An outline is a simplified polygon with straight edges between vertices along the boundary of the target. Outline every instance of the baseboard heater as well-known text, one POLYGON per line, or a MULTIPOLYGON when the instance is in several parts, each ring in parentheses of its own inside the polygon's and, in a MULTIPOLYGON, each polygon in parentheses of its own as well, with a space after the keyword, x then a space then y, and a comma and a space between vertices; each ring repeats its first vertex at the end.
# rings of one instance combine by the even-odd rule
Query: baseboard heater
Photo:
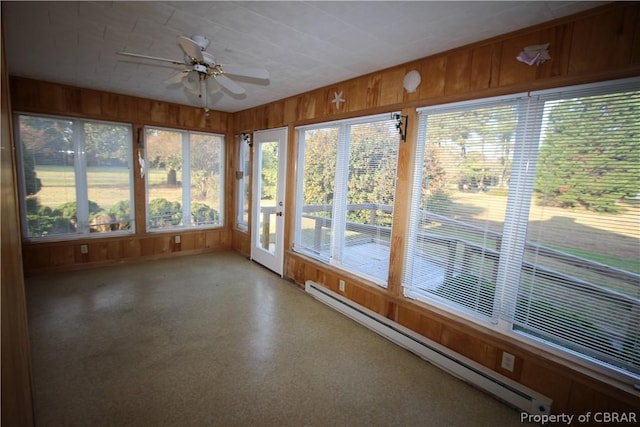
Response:
POLYGON ((311 280, 305 282, 305 291, 315 298, 377 333, 462 380, 482 389, 516 408, 533 415, 549 415, 552 403, 551 399, 512 380, 472 360, 418 334, 370 310, 355 303, 311 280))

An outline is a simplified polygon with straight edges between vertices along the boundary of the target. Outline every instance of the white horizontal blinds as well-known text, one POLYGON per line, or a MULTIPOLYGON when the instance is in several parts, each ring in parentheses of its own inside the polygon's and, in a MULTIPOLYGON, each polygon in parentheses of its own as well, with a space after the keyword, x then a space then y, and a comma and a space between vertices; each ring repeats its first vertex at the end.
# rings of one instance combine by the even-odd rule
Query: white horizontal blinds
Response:
POLYGON ((407 263, 404 281, 406 295, 448 305, 474 316, 493 318, 502 238, 518 120, 518 103, 516 98, 499 99, 424 110, 420 112, 420 146, 413 205, 411 255, 407 263))
POLYGON ((336 254, 340 254, 338 261, 343 265, 381 283, 387 283, 389 262, 391 229, 399 144, 400 138, 393 119, 387 116, 383 118, 375 118, 363 123, 355 123, 345 128, 346 134, 344 152, 344 161, 339 162, 339 176, 343 176, 346 181, 344 196, 345 206, 342 216, 343 228, 335 231, 343 234, 342 248, 336 248, 336 254))
POLYGON ((306 251, 328 261, 330 254, 330 245, 332 230, 332 220, 335 189, 335 180, 338 140, 338 126, 330 126, 298 130, 301 153, 301 178, 298 183, 301 187, 298 199, 302 206, 298 207, 299 212, 297 236, 296 249, 306 251))
POLYGON ((640 223, 640 87, 637 82, 630 85, 600 86, 540 95, 540 103, 544 106, 532 200, 518 290, 516 301, 505 301, 516 310, 505 312, 515 329, 630 372, 640 376, 640 223))

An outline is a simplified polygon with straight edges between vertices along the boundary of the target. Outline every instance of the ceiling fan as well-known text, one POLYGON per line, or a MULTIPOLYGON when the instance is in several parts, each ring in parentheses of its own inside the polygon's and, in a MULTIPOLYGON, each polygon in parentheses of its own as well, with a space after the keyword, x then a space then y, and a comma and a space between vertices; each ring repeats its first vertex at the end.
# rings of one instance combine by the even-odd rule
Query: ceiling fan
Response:
POLYGON ((181 35, 177 39, 178 43, 185 55, 183 61, 125 52, 118 52, 118 54, 133 57, 165 62, 186 67, 166 82, 171 84, 182 83, 189 91, 198 95, 202 102, 205 112, 209 112, 208 95, 213 88, 209 87, 208 83, 211 77, 221 86, 233 94, 242 95, 246 93, 244 88, 232 80, 229 76, 249 77, 254 79, 269 80, 269 73, 266 69, 229 65, 218 64, 212 54, 205 52, 210 43, 209 39, 200 35, 195 35, 190 38, 181 35))

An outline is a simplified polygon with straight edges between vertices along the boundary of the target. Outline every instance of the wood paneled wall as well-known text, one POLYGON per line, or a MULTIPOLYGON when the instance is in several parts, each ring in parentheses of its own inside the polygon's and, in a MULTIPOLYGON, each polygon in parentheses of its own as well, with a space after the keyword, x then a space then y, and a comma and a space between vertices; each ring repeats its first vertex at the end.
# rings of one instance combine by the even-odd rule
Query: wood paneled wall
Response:
POLYGON ((1 124, 0 173, 1 197, 0 201, 1 235, 0 243, 1 259, 0 297, 1 301, 1 419, 0 424, 4 426, 34 426, 30 355, 25 293, 20 241, 18 202, 16 182, 16 170, 14 161, 15 145, 13 140, 10 102, 8 92, 8 80, 3 44, 2 48, 1 83, 3 89, 1 95, 1 124))
MULTIPOLYGON (((640 75, 640 2, 617 2, 569 17, 504 35, 305 93, 270 104, 234 114, 234 128, 237 133, 283 126, 290 126, 289 159, 297 159, 293 128, 298 125, 399 110, 410 119, 407 142, 400 145, 388 288, 384 289, 348 273, 321 263, 290 250, 292 242, 286 238, 285 275, 301 285, 307 280, 313 280, 338 293, 338 279, 346 280, 344 296, 420 334, 552 398, 554 413, 584 414, 591 411, 634 411, 640 414, 640 392, 630 385, 578 366, 568 360, 541 351, 428 305, 403 298, 400 282, 402 273, 411 183, 417 131, 416 107, 636 76, 640 75), (514 59, 525 46, 549 42, 551 60, 539 66, 528 66, 514 59), (423 81, 415 93, 407 94, 402 87, 403 76, 410 70, 419 70, 423 81), (517 356, 513 373, 499 367, 503 350, 517 356), (332 100, 335 92, 343 92, 346 103, 338 110, 332 100)), ((293 216, 286 212, 294 212, 295 182, 287 182, 287 203, 285 215, 288 236, 292 236, 293 216)), ((294 178, 298 165, 291 161, 287 175, 294 178)))
POLYGON ((640 62, 640 38, 638 34, 639 6, 637 2, 617 2, 576 15, 500 36, 305 93, 276 102, 234 114, 234 128, 236 132, 246 132, 283 126, 343 118, 352 116, 491 96, 637 75, 640 62), (514 59, 525 46, 550 42, 550 52, 552 59, 539 66, 528 66, 514 59), (403 89, 402 80, 409 70, 420 71, 422 82, 415 93, 409 94, 403 89), (338 110, 332 100, 335 92, 342 92, 346 101, 338 110))
POLYGON ((226 134, 231 131, 232 114, 211 110, 207 116, 202 108, 169 103, 130 96, 18 77, 11 77, 11 100, 14 111, 68 116, 129 123, 140 126, 153 125, 181 129, 196 130, 226 134))
MULTIPOLYGON (((15 111, 74 116, 133 123, 135 131, 145 125, 153 125, 225 133, 232 146, 227 152, 227 223, 222 229, 173 233, 149 234, 139 226, 134 236, 23 245, 26 273, 118 262, 147 257, 170 256, 232 247, 248 256, 250 235, 232 227, 235 216, 235 153, 237 142, 233 135, 289 125, 290 134, 288 176, 295 176, 295 125, 401 110, 411 118, 407 144, 401 143, 389 284, 385 290, 363 280, 290 251, 285 254, 285 276, 301 284, 310 279, 338 292, 338 279, 347 280, 346 297, 468 357, 554 399, 553 411, 579 414, 601 410, 640 410, 640 392, 613 380, 578 367, 556 356, 549 355, 424 304, 404 299, 401 294, 400 280, 406 236, 411 164, 414 158, 416 134, 415 107, 640 75, 640 4, 636 2, 616 2, 583 13, 469 45, 234 114, 213 112, 207 118, 201 109, 19 78, 11 80, 12 103, 15 111), (537 67, 530 67, 515 60, 517 53, 528 45, 550 42, 551 60, 537 67), (418 70, 424 80, 415 93, 407 94, 402 87, 402 80, 408 70, 418 70), (499 367, 499 356, 504 349, 517 356, 514 372, 504 371, 499 367), (339 110, 331 101, 335 92, 343 92, 346 101, 339 110), (89 245, 89 254, 80 254, 80 244, 89 245), (176 245, 171 238, 176 234, 182 235, 182 242, 176 245)), ((144 225, 144 190, 141 179, 135 179, 137 225, 144 225)), ((295 181, 287 182, 286 212, 293 212, 295 181)), ((291 249, 292 215, 286 215, 287 246, 291 249)), ((3 228, 5 223, 3 199, 3 228)))
POLYGON ((473 324, 435 307, 394 295, 389 291, 364 281, 351 274, 329 267, 302 255, 291 253, 285 259, 285 275, 299 284, 312 280, 364 307, 384 316, 417 333, 551 398, 553 402, 552 413, 582 414, 599 411, 640 412, 640 394, 629 386, 625 387, 582 368, 568 364, 560 358, 530 346, 513 341, 495 332, 478 325, 473 324), (515 355, 515 365, 513 373, 500 367, 502 351, 515 355), (339 291, 339 280, 345 280, 345 292, 339 291))
MULTIPOLYGON (((112 237, 99 236, 70 241, 23 243, 23 261, 25 274, 30 275, 46 271, 87 267, 136 260, 198 253, 228 249, 232 246, 231 226, 234 216, 234 199, 232 167, 234 155, 232 148, 226 151, 227 174, 224 181, 228 183, 225 194, 225 227, 213 229, 189 229, 147 233, 145 227, 145 201, 144 180, 135 173, 134 186, 136 229, 135 235, 112 237), (80 245, 87 245, 88 253, 80 253, 80 245), (181 243, 174 243, 176 235, 181 236, 181 243)), ((168 103, 22 78, 11 77, 11 95, 14 111, 116 121, 133 124, 134 136, 146 125, 211 132, 225 135, 228 141, 232 138, 232 114, 211 110, 207 116, 201 108, 168 103)), ((134 142, 134 158, 137 158, 140 146, 134 142)))

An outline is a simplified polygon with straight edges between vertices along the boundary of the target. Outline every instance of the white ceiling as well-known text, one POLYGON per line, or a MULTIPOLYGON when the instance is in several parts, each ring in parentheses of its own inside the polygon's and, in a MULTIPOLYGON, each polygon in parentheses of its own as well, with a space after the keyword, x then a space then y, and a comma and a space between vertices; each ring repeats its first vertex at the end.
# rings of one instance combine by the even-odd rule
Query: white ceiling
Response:
POLYGON ((165 82, 182 68, 166 63, 124 57, 115 53, 121 51, 179 60, 184 57, 175 39, 179 36, 204 35, 212 41, 207 51, 220 63, 266 68, 271 76, 268 82, 235 79, 248 91, 242 98, 221 90, 210 107, 216 110, 233 112, 250 108, 470 43, 591 8, 605 2, 538 1, 521 2, 451 1, 298 1, 292 2, 186 1, 32 2, 3 1, 2 17, 9 74, 189 105, 199 105, 198 99, 181 88, 165 82))

